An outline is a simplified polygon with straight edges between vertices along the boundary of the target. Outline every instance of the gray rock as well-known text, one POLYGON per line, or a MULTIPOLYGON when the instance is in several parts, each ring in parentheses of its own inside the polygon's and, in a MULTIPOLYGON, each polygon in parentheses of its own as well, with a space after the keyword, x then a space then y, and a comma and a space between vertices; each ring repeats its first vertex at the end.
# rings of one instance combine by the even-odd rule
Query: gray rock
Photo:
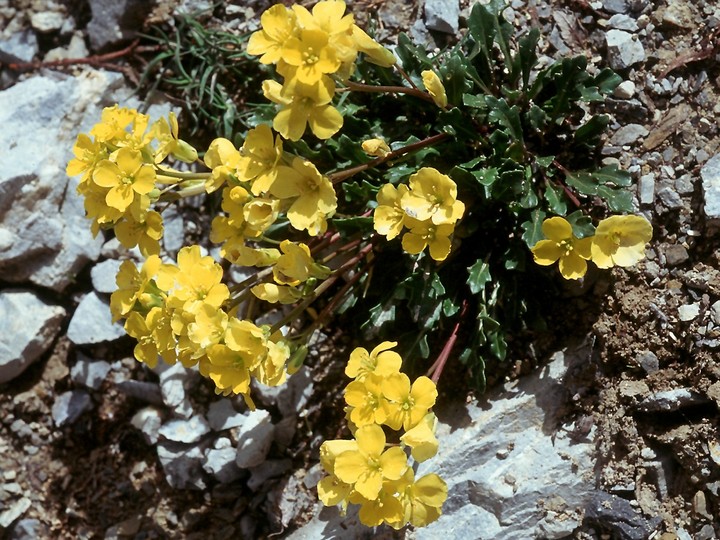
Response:
POLYGON ((705 163, 700 172, 705 202, 704 209, 706 216, 710 219, 720 219, 720 154, 716 154, 709 160, 705 163))
POLYGON ((613 538, 620 540, 644 540, 648 538, 661 518, 657 517, 651 523, 634 510, 630 502, 620 497, 603 492, 598 490, 585 507, 585 521, 588 525, 599 527, 610 532, 613 538))
POLYGON ((162 426, 158 432, 160 436, 170 441, 189 444, 197 442, 205 435, 211 431, 210 427, 203 416, 197 415, 187 420, 177 419, 171 420, 162 426))
POLYGON ((695 27, 695 17, 691 8, 686 2, 676 1, 669 3, 663 13, 662 18, 663 22, 677 27, 691 29, 695 27))
POLYGON ((587 441, 573 442, 564 431, 555 432, 569 393, 561 383, 566 372, 586 360, 590 348, 586 345, 577 350, 556 353, 549 364, 535 374, 488 393, 485 403, 468 405, 457 404, 456 409, 443 414, 438 410, 440 421, 437 431, 440 447, 437 456, 419 465, 417 477, 434 471, 448 483, 449 494, 440 519, 426 527, 412 532, 409 538, 430 539, 466 539, 469 531, 482 531, 483 538, 523 539, 541 537, 548 524, 539 525, 544 516, 541 500, 553 499, 564 505, 568 519, 573 519, 594 493, 594 431, 590 431, 587 441), (444 423, 446 417, 453 425, 444 423))
POLYGON ((160 386, 164 403, 173 410, 176 415, 186 419, 191 417, 194 413, 187 391, 191 387, 197 382, 199 375, 196 370, 185 368, 179 361, 177 363, 169 367, 164 364, 158 364, 157 370, 162 370, 160 374, 160 386))
POLYGON ((12 34, 8 39, 0 40, 0 52, 4 53, 13 57, 22 62, 31 62, 38 52, 38 45, 35 33, 29 30, 24 30, 12 34))
POLYGON ((120 41, 132 39, 137 35, 137 31, 142 28, 146 16, 152 7, 152 3, 145 2, 141 0, 90 0, 90 6, 93 17, 87 27, 88 36, 93 49, 98 50, 120 41))
POLYGON ((640 177, 638 184, 638 197, 641 204, 652 204, 654 200, 655 176, 653 173, 649 173, 640 177))
POLYGON ((657 357, 653 352, 649 351, 645 351, 636 355, 636 362, 644 369, 646 373, 650 374, 655 372, 659 370, 659 361, 657 357))
POLYGON ((636 86, 634 82, 630 81, 623 81, 616 87, 613 93, 614 97, 621 99, 631 99, 634 95, 636 90, 636 86))
POLYGON ((206 489, 206 483, 203 473, 202 465, 204 461, 204 451, 202 445, 197 444, 189 445, 160 440, 157 446, 158 457, 164 471, 166 480, 170 486, 176 489, 206 489))
POLYGON ((679 194, 671 187, 664 187, 658 191, 657 195, 660 200, 665 207, 669 209, 675 209, 682 208, 684 205, 683 201, 679 194))
POLYGON ((700 302, 691 304, 684 305, 678 306, 678 318, 683 322, 688 322, 694 320, 699 315, 700 311, 700 302))
MULTIPOLYGON (((357 505, 349 505, 346 514, 341 515, 337 507, 324 507, 321 503, 317 503, 312 513, 313 519, 286 537, 287 540, 333 539, 342 540, 370 540, 378 538, 378 533, 373 529, 363 525, 359 521, 357 505)), ((410 533, 405 537, 410 537, 412 533, 410 533)), ((465 539, 469 538, 466 533, 465 539)))
POLYGON ((242 413, 237 412, 229 399, 222 399, 212 403, 209 407, 207 414, 208 423, 213 430, 220 431, 240 426, 244 423, 245 417, 242 413))
POLYGON ((123 261, 112 259, 108 259, 96 264, 91 271, 91 279, 95 292, 109 294, 117 291, 116 276, 123 261))
POLYGON ((710 312, 710 316, 713 323, 720 326, 720 299, 711 305, 710 312))
POLYGON ((296 415, 291 415, 285 417, 275 424, 274 440, 282 447, 286 448, 290 446, 295 435, 297 428, 298 419, 296 415))
POLYGON ((97 361, 90 358, 78 351, 76 363, 70 369, 71 378, 75 383, 86 387, 95 390, 99 389, 111 368, 109 363, 101 360, 97 361))
POLYGON ((689 255, 687 249, 683 245, 679 244, 671 244, 665 248, 664 252, 666 260, 667 265, 671 267, 679 266, 689 260, 689 255))
POLYGON ((313 392, 314 387, 311 375, 309 369, 305 367, 301 367, 296 373, 289 377, 286 383, 282 387, 277 399, 277 405, 282 415, 285 417, 298 415, 304 408, 313 392))
POLYGON ((162 405, 163 401, 160 388, 156 383, 147 381, 139 381, 132 379, 116 382, 116 387, 118 391, 130 397, 149 404, 156 405, 162 405))
POLYGON ((629 9, 629 4, 627 0, 601 0, 602 7, 606 12, 615 14, 622 13, 626 13, 629 9))
POLYGON ((615 29, 633 32, 637 31, 639 28, 636 20, 629 16, 621 13, 617 13, 610 18, 608 22, 608 26, 615 29))
POLYGON ((55 401, 52 407, 52 415, 55 426, 60 427, 74 423, 80 416, 84 412, 92 409, 93 405, 91 398, 87 392, 78 390, 74 390, 63 393, 56 397, 55 401))
POLYGON ((292 461, 288 459, 280 459, 278 460, 268 460, 250 469, 251 475, 247 482, 247 487, 255 492, 270 479, 281 476, 291 469, 292 465, 292 461))
POLYGON ((67 180, 65 170, 77 132, 90 127, 84 122, 97 121, 100 116, 100 106, 105 103, 103 95, 123 84, 121 74, 91 71, 75 76, 52 75, 31 77, 0 93, 0 123, 5 127, 0 132, 0 147, 5 148, 4 165, 0 173, 0 227, 3 247, 0 251, 0 278, 12 282, 30 282, 59 291, 65 288, 88 261, 97 259, 102 241, 101 237, 93 239, 81 199, 76 193, 77 180, 67 180))
POLYGON ((56 11, 44 11, 40 12, 36 12, 31 15, 30 20, 31 26, 40 33, 46 33, 56 31, 62 28, 65 18, 63 14, 56 11))
POLYGON ((131 423, 134 427, 142 432, 144 438, 147 443, 153 445, 157 444, 159 437, 159 430, 162 424, 162 416, 159 410, 153 407, 145 407, 134 414, 131 420, 131 423))
POLYGON ((624 31, 612 29, 608 31, 606 35, 606 40, 608 52, 608 59, 610 66, 614 69, 625 69, 644 61, 646 57, 643 45, 634 35, 624 31))
POLYGON ((428 29, 443 32, 454 35, 456 35, 459 29, 459 17, 460 9, 458 0, 425 0, 424 8, 425 10, 425 24, 428 29))
POLYGON ((687 388, 679 388, 677 389, 657 392, 647 397, 637 405, 637 409, 644 412, 669 412, 678 410, 685 407, 706 403, 709 401, 705 396, 687 388))
POLYGON ((24 514, 31 506, 31 501, 28 497, 24 497, 8 505, 3 505, 4 510, 0 514, 0 528, 4 529, 8 528, 11 524, 24 514))
POLYGON ((692 178, 689 174, 684 174, 675 180, 674 185, 676 191, 680 194, 688 195, 694 192, 694 186, 692 178))
POLYGON ((8 289, 0 293, 0 383, 10 381, 19 375, 41 356, 51 345, 60 330, 60 326, 65 316, 65 311, 62 307, 49 305, 37 298, 34 293, 28 291, 8 289))
POLYGON ((271 421, 269 413, 264 410, 258 409, 248 413, 244 422, 240 428, 234 428, 237 430, 236 441, 237 452, 236 461, 237 465, 242 468, 249 468, 258 465, 263 462, 270 448, 273 438, 274 427, 271 421))
POLYGON ((175 207, 171 205, 163 214, 163 243, 166 250, 170 253, 175 253, 181 249, 185 244, 184 229, 184 223, 181 213, 180 215, 175 207))
POLYGON ((90 292, 81 300, 75 311, 68 327, 67 336, 75 345, 87 345, 114 341, 126 335, 123 325, 118 322, 113 323, 108 302, 101 298, 94 292, 90 292))
POLYGON ((235 461, 236 455, 236 451, 229 439, 223 437, 217 440, 215 444, 215 448, 208 449, 205 453, 205 458, 202 466, 205 471, 210 474, 222 483, 229 483, 234 481, 241 477, 243 472, 237 465, 235 461))
POLYGON ((315 501, 302 486, 296 475, 293 475, 288 478, 282 479, 274 490, 270 492, 267 497, 265 507, 268 512, 269 517, 276 527, 279 526, 285 528, 299 516, 303 512, 312 507, 315 501))
POLYGON ((622 127, 615 133, 611 139, 612 144, 621 146, 628 145, 632 145, 638 142, 639 139, 647 136, 649 132, 645 127, 639 124, 627 124, 622 127))
POLYGON ((48 532, 46 527, 37 519, 24 519, 17 522, 13 528, 9 538, 12 540, 35 540, 39 538, 47 538, 48 532))

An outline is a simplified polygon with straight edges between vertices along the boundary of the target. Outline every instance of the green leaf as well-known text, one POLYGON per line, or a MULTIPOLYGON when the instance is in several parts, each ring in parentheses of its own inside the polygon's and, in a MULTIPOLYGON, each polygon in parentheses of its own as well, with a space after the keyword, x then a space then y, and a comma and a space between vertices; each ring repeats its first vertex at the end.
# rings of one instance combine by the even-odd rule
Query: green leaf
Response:
POLYGON ((526 34, 520 38, 519 43, 518 58, 522 75, 523 91, 527 88, 531 72, 537 61, 537 45, 541 34, 537 28, 533 28, 526 34))
POLYGON ((587 195, 596 195, 597 193, 598 183, 596 178, 591 174, 585 171, 576 171, 578 172, 565 171, 566 180, 568 185, 577 189, 581 193, 587 195))
POLYGON ((610 68, 604 68, 591 80, 590 84, 598 88, 601 93, 606 95, 611 94, 622 81, 623 79, 610 68))
POLYGON ((615 189, 609 186, 604 185, 598 187, 598 195, 607 203, 610 210, 614 212, 625 213, 633 211, 632 196, 630 192, 625 190, 615 189))
POLYGON ((491 352, 497 359, 501 361, 505 359, 507 350, 507 344, 501 332, 493 332, 488 335, 489 343, 489 347, 491 352))
POLYGON ((494 182, 498 179, 498 168, 488 168, 486 169, 481 169, 476 171, 472 171, 472 175, 476 178, 478 182, 484 186, 488 187, 492 186, 494 182))
POLYGON ((565 217, 565 218, 571 225, 573 229, 573 233, 576 237, 581 238, 593 236, 595 232, 595 228, 590 217, 585 215, 582 210, 578 210, 565 217))
POLYGON ((462 98, 463 104, 469 107, 477 108, 482 109, 486 109, 487 105, 485 99, 486 95, 463 94, 462 98))
POLYGON ((544 238, 544 235, 542 231, 542 224, 547 214, 543 210, 536 208, 531 213, 531 219, 521 224, 521 226, 524 232, 521 237, 529 247, 533 247, 538 241, 544 238))
POLYGON ((477 294, 484 289, 485 285, 491 280, 491 276, 489 266, 483 259, 478 259, 468 270, 469 274, 468 285, 473 294, 477 294))
POLYGON ((537 157, 536 156, 535 161, 540 168, 545 169, 549 168, 553 163, 555 157, 556 156, 552 155, 550 156, 541 157, 537 157))
POLYGON ((547 183, 545 191, 545 198, 548 204, 550 211, 555 214, 563 217, 567 211, 567 205, 565 198, 564 190, 549 183, 547 183))
POLYGON ((459 311, 460 307, 450 299, 446 297, 442 304, 443 315, 446 317, 451 317, 459 311))
POLYGON ((599 142, 599 138, 605 130, 609 123, 609 117, 606 115, 598 115, 593 117, 588 121, 577 129, 574 135, 574 140, 576 144, 586 144, 595 145, 599 142))
POLYGON ((348 236, 360 231, 365 232, 373 231, 373 217, 368 217, 356 216, 358 217, 342 218, 338 218, 330 219, 333 225, 343 236, 348 236))
POLYGON ((548 117, 544 110, 536 105, 534 103, 526 113, 526 118, 528 123, 533 130, 540 132, 544 131, 547 123, 548 117))
POLYGON ((446 92, 449 103, 456 104, 460 103, 463 97, 463 93, 468 89, 467 80, 467 70, 463 61, 457 53, 454 53, 439 70, 441 79, 446 92))
POLYGON ((418 343, 419 347, 420 353, 421 358, 426 359, 430 356, 430 350, 427 339, 427 334, 423 334, 418 343))
POLYGON ((606 184, 610 183, 618 186, 629 187, 632 183, 631 175, 626 171, 620 170, 616 164, 612 164, 604 167, 596 171, 591 173, 596 178, 598 182, 606 184))
POLYGON ((523 142, 523 135, 521 123, 519 115, 519 108, 515 105, 510 107, 504 99, 498 99, 491 96, 486 96, 486 101, 489 108, 489 117, 490 121, 495 122, 507 129, 515 140, 523 142))

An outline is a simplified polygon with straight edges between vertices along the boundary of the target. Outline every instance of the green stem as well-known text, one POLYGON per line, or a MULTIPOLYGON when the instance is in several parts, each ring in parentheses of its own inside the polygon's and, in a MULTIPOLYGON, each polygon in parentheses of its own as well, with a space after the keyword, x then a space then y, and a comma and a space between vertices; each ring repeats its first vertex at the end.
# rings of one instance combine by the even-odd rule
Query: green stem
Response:
POLYGON ((339 183, 361 172, 403 155, 440 142, 451 137, 449 133, 440 133, 390 152, 384 156, 379 157, 363 164, 341 171, 327 175, 333 184, 339 183))

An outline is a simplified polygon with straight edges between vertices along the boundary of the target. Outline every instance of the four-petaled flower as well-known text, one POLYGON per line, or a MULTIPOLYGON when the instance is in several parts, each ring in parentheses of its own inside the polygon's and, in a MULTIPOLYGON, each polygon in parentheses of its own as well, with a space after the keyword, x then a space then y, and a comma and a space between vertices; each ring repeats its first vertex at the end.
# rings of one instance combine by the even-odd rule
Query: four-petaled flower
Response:
POLYGON ((378 497, 384 480, 397 480, 403 475, 408 467, 406 455, 400 447, 392 447, 385 450, 386 437, 381 427, 377 425, 367 425, 357 429, 355 436, 357 443, 357 450, 348 450, 338 455, 335 460, 334 467, 335 475, 343 482, 353 485, 355 490, 365 498, 373 500, 378 497))
POLYGON ((542 225, 542 230, 547 239, 538 241, 531 250, 537 264, 545 266, 551 265, 559 260, 559 269, 562 276, 566 279, 579 279, 584 276, 587 270, 587 260, 591 258, 591 250, 592 238, 585 238, 579 239, 574 236, 572 227, 568 221, 561 217, 556 216, 545 220, 542 225))
POLYGON ((601 220, 592 238, 591 253, 592 262, 600 268, 609 268, 613 266, 625 267, 633 265, 645 257, 645 244, 652 239, 652 226, 644 217, 633 215, 621 216, 617 215, 601 220))

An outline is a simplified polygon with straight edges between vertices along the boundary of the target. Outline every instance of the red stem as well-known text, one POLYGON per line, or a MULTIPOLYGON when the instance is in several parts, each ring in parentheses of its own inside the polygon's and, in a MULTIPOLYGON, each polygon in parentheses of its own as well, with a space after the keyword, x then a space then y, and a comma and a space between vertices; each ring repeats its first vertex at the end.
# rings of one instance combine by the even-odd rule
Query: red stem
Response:
POLYGON ((459 330, 466 313, 468 305, 467 300, 463 300, 459 316, 447 341, 434 364, 430 368, 428 371, 428 375, 432 374, 430 379, 437 384, 451 352, 457 339, 459 330))

